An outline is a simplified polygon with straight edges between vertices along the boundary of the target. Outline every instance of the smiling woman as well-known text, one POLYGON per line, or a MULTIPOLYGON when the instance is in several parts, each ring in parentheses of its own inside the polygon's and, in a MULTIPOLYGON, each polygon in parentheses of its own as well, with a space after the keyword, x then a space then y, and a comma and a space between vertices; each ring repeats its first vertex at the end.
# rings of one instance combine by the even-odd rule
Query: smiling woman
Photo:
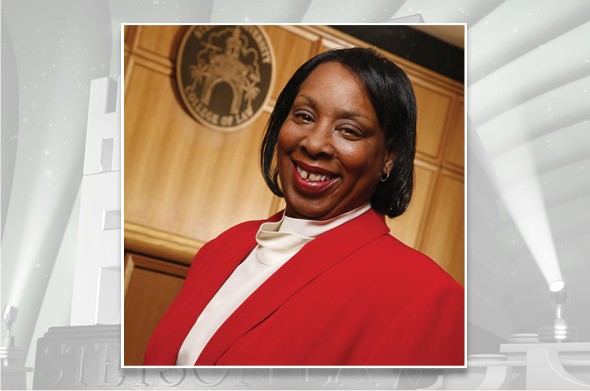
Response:
POLYGON ((412 194, 416 130, 416 104, 410 81, 400 68, 371 49, 352 48, 327 51, 309 60, 298 69, 279 95, 262 144, 261 163, 264 177, 272 192, 285 198, 286 208, 267 220, 246 222, 232 228, 206 244, 195 257, 181 292, 163 317, 151 339, 145 355, 144 365, 259 365, 264 366, 287 365, 413 365, 464 365, 464 289, 428 257, 406 246, 389 234, 384 215, 395 217, 405 212, 412 194))
POLYGON ((352 73, 339 63, 330 62, 321 65, 313 71, 303 84, 288 116, 279 132, 278 143, 278 162, 279 174, 287 206, 286 215, 290 217, 320 220, 329 219, 368 203, 381 177, 389 175, 395 154, 386 150, 384 136, 369 98, 352 73))
MULTIPOLYGON (((345 175, 334 181, 336 196, 316 197, 316 203, 322 200, 332 202, 333 207, 329 216, 334 216, 365 204, 372 198, 373 207, 389 217, 396 217, 404 212, 411 198, 413 183, 413 161, 416 143, 416 104, 411 84, 403 71, 390 61, 367 49, 355 49, 328 51, 317 56, 306 63, 296 72, 279 97, 282 105, 277 107, 271 116, 267 133, 263 145, 262 163, 267 183, 275 195, 284 196, 276 181, 276 170, 272 179, 269 174, 274 154, 274 146, 278 140, 280 150, 278 162, 286 191, 287 213, 296 202, 295 198, 290 201, 291 195, 297 194, 289 186, 286 160, 282 151, 287 149, 288 140, 300 141, 300 148, 317 160, 330 160, 332 165, 338 165, 345 175), (384 182, 378 188, 379 178, 384 182), (394 175, 389 179, 392 168, 394 175), (323 139, 328 134, 331 139, 323 139)), ((321 168, 316 164, 307 165, 310 174, 321 168)), ((304 169, 305 161, 295 162, 291 156, 295 168, 304 169)), ((308 218, 320 219, 329 218, 315 215, 308 218)), ((318 184, 312 188, 324 188, 318 184)), ((292 151, 296 155, 302 151, 292 151)))

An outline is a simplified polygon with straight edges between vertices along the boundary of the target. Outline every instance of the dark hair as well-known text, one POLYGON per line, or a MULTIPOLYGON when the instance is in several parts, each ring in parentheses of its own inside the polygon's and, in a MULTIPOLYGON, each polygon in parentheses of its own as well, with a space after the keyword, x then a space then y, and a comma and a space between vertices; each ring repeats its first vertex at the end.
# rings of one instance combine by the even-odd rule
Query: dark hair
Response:
POLYGON ((393 167, 387 180, 379 183, 371 198, 372 207, 379 213, 392 217, 399 216, 406 210, 411 198, 413 190, 414 161, 416 138, 416 123, 417 111, 414 93, 407 75, 395 64, 374 50, 366 48, 350 48, 326 51, 310 59, 297 70, 280 94, 270 117, 262 144, 260 162, 265 181, 273 193, 281 198, 283 195, 278 182, 278 169, 275 158, 279 132, 291 109, 294 101, 303 83, 314 69, 320 64, 328 62, 337 62, 351 71, 364 85, 376 114, 381 128, 384 132, 387 151, 395 153, 393 167))

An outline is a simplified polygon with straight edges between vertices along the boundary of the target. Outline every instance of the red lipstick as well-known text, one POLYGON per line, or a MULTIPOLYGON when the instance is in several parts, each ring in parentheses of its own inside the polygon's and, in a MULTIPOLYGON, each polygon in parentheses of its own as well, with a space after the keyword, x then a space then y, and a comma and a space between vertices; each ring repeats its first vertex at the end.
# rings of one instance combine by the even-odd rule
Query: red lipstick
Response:
POLYGON ((317 167, 310 166, 297 162, 298 163, 292 162, 292 174, 296 187, 300 190, 306 193, 320 193, 330 187, 339 180, 338 176, 322 181, 308 181, 302 177, 297 169, 297 164, 302 169, 306 171, 310 174, 319 175, 330 175, 328 176, 336 175, 331 172, 317 167))
POLYGON ((325 169, 319 168, 321 167, 311 166, 306 164, 300 161, 294 160, 293 161, 294 163, 301 168, 310 173, 318 174, 323 175, 336 175, 336 174, 332 172, 325 169))

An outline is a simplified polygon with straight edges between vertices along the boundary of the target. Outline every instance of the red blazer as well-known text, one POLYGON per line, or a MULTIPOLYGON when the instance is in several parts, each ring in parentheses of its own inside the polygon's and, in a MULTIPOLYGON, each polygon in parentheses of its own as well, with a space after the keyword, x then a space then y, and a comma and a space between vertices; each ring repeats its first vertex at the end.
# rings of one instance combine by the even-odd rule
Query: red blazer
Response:
MULTIPOLYGON (((256 290, 226 321, 215 333, 194 365, 279 366, 283 365, 304 366, 385 365, 389 366, 464 365, 464 292, 462 287, 428 257, 408 247, 390 235, 383 215, 370 210, 362 215, 321 235, 306 245, 256 290)), ((174 365, 181 345, 202 311, 228 277, 256 245, 255 236, 263 221, 250 221, 233 227, 205 245, 197 254, 181 291, 160 322, 147 347, 143 365, 174 365)), ((283 216, 280 212, 266 221, 277 221, 283 216)))

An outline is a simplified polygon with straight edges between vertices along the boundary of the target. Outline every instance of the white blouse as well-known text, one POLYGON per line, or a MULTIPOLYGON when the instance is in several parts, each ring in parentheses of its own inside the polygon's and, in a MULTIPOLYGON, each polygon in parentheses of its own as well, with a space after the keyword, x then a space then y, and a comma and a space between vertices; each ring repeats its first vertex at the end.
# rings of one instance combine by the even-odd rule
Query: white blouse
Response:
POLYGON ((270 222, 262 224, 256 236, 256 240, 258 244, 246 258, 235 270, 222 286, 200 315, 181 346, 175 366, 193 366, 203 349, 214 334, 230 316, 252 293, 306 244, 323 233, 355 218, 369 210, 371 206, 367 205, 348 212, 329 220, 323 221, 308 220, 291 218, 284 215, 280 222, 270 222))

